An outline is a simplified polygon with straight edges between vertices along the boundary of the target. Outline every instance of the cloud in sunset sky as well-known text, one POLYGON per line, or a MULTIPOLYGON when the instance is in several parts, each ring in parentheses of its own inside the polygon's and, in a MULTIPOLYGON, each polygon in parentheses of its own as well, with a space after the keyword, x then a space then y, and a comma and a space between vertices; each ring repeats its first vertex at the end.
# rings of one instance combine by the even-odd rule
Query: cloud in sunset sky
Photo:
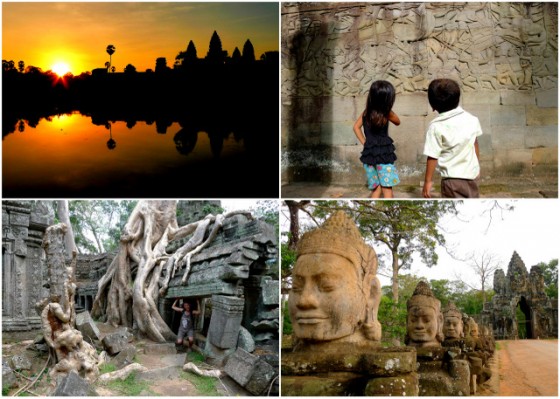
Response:
POLYGON ((194 41, 199 59, 207 54, 211 35, 216 29, 221 39, 223 48, 231 56, 236 46, 241 51, 246 40, 250 39, 254 47, 257 60, 264 51, 278 51, 278 34, 279 12, 278 3, 235 2, 183 3, 132 3, 128 2, 114 3, 97 2, 83 3, 9 3, 3 2, 2 7, 2 58, 16 62, 23 60, 26 66, 32 65, 48 71, 57 63, 64 62, 69 65, 72 73, 77 74, 97 68, 102 68, 109 59, 106 48, 111 43, 117 48, 111 62, 120 73, 127 64, 133 64, 140 71, 155 67, 155 58, 164 57, 171 68, 179 51, 185 51, 190 40, 194 41))

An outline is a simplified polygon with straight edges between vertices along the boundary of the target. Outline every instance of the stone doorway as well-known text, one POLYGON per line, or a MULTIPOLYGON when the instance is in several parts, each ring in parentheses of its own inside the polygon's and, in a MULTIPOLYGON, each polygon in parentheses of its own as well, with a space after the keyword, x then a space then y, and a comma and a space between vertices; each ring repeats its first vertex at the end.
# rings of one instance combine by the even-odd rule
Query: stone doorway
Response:
POLYGON ((516 308, 516 314, 518 326, 518 338, 523 339, 532 339, 533 337, 531 325, 531 311, 530 307, 527 302, 526 298, 522 296, 519 301, 516 308))

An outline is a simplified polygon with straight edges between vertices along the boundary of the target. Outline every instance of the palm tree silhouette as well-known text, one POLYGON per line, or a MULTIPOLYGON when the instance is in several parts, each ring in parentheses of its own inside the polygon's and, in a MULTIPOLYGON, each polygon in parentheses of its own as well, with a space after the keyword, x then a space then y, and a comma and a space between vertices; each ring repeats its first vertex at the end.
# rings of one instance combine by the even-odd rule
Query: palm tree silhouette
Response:
POLYGON ((116 49, 115 45, 109 44, 106 49, 106 51, 110 56, 109 67, 110 69, 111 63, 111 58, 114 53, 115 53, 116 49))
POLYGON ((110 150, 112 150, 116 148, 116 142, 112 137, 112 127, 111 123, 107 123, 106 128, 108 128, 110 132, 110 138, 107 142, 107 148, 110 150))

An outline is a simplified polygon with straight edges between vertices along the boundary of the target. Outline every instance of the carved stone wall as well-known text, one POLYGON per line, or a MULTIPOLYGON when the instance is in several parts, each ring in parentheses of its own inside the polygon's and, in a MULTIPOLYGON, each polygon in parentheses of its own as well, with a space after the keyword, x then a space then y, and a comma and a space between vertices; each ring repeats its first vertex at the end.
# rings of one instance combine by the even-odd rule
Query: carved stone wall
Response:
POLYGON ((44 297, 48 295, 48 291, 44 286, 48 279, 45 263, 45 256, 41 246, 44 230, 54 221, 54 216, 47 206, 40 201, 2 201, 2 331, 20 331, 40 328, 41 321, 35 310, 35 304, 44 297))
POLYGON ((525 327, 527 338, 549 338, 558 336, 558 308, 546 295, 542 271, 539 266, 532 266, 529 274, 519 254, 514 252, 505 275, 501 268, 494 273, 494 288, 495 294, 491 302, 485 303, 482 318, 483 324, 492 326, 494 339, 517 339, 519 332, 516 310, 518 306, 524 314, 526 322, 525 327))
POLYGON ((313 181, 348 183, 364 180, 359 155, 362 149, 352 131, 352 125, 364 109, 369 85, 376 80, 383 79, 392 82, 398 92, 394 108, 403 123, 389 130, 396 146, 401 180, 419 182, 425 169, 425 158, 422 154, 426 128, 436 115, 429 106, 426 89, 433 78, 448 77, 458 81, 462 89, 462 106, 480 119, 484 134, 480 139, 481 166, 485 176, 515 176, 530 173, 557 176, 558 38, 557 3, 433 3, 425 2, 379 3, 306 3, 282 3, 282 182, 313 181))

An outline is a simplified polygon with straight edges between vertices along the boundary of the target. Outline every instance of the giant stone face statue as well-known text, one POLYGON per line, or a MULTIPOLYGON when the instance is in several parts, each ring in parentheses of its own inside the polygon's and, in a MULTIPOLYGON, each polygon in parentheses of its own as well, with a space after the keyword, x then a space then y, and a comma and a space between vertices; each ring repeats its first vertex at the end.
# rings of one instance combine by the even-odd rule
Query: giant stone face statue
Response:
POLYGON ((459 339, 464 337, 464 332, 462 314, 456 307, 454 303, 450 303, 443 311, 444 322, 443 329, 443 333, 446 339, 459 339))
POLYGON ((381 336, 381 327, 376 318, 381 294, 379 281, 376 276, 377 266, 377 257, 373 249, 365 243, 353 221, 344 212, 340 211, 331 216, 322 227, 306 233, 300 240, 297 252, 297 259, 293 273, 292 289, 288 301, 295 339, 297 343, 296 350, 312 344, 353 342, 366 344, 372 341, 379 341, 381 336))
POLYGON ((428 284, 424 281, 420 281, 415 289, 413 295, 407 302, 407 335, 404 341, 410 346, 420 347, 435 346, 440 346, 443 339, 442 327, 443 323, 443 317, 441 313, 441 303, 433 294, 428 284))

